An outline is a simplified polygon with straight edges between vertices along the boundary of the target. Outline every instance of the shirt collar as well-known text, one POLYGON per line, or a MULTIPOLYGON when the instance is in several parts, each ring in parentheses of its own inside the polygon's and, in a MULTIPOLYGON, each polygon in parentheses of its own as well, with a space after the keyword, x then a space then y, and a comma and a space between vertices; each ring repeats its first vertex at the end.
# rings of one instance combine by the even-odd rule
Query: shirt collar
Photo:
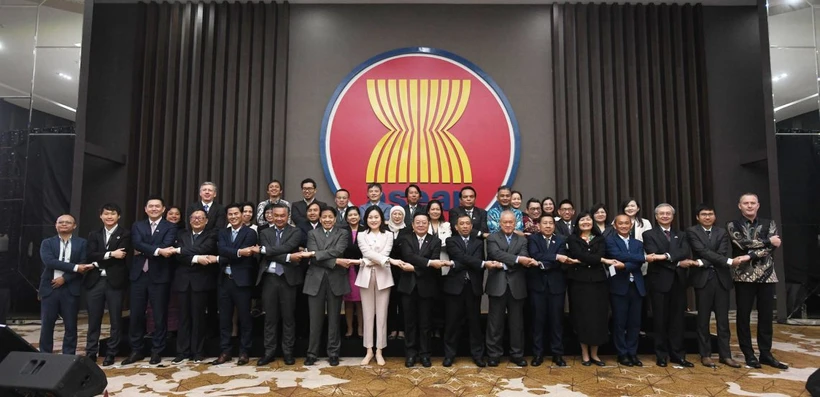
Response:
POLYGON ((115 224, 110 230, 104 227, 105 231, 109 234, 113 234, 117 229, 118 228, 118 224, 115 224))
POLYGON ((229 225, 229 226, 233 232, 237 232, 242 229, 243 226, 244 228, 244 225, 240 225, 239 228, 233 228, 233 226, 229 225))

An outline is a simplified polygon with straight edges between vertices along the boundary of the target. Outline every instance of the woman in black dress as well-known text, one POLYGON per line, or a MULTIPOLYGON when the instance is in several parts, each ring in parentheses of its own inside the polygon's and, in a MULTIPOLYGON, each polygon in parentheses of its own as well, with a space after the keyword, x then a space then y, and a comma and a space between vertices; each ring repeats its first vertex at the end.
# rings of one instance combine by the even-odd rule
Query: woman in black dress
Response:
POLYGON ((582 212, 577 216, 576 221, 577 226, 567 240, 569 256, 581 262, 567 265, 567 277, 570 281, 569 289, 570 315, 581 346, 582 358, 582 365, 589 366, 593 364, 600 366, 606 365, 598 356, 598 347, 609 340, 608 329, 609 292, 605 265, 617 264, 615 260, 604 258, 606 243, 599 230, 594 224, 592 215, 588 212, 582 212))

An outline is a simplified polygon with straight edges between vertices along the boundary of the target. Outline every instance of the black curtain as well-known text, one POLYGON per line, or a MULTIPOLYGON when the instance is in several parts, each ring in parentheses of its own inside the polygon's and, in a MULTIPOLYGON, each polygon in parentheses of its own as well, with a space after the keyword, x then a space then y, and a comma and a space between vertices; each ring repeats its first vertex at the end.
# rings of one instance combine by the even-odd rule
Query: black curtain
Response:
POLYGON ((135 92, 142 95, 135 108, 136 124, 130 147, 129 164, 130 180, 135 181, 129 192, 139 213, 148 194, 160 194, 170 203, 183 206, 196 200, 199 183, 208 180, 218 184, 218 201, 226 203, 236 200, 255 199, 266 196, 265 190, 270 178, 283 174, 284 108, 285 82, 287 59, 287 4, 261 3, 143 3, 140 10, 144 14, 142 52, 142 65, 135 92))
POLYGON ((636 197, 641 204, 643 216, 654 221, 653 210, 656 203, 667 202, 676 207, 679 226, 689 226, 694 220, 694 205, 712 198, 707 126, 704 52, 702 26, 702 10, 700 5, 565 4, 552 6, 552 53, 553 65, 557 199, 570 198, 582 209, 601 201, 617 213, 620 202, 627 197, 636 197))

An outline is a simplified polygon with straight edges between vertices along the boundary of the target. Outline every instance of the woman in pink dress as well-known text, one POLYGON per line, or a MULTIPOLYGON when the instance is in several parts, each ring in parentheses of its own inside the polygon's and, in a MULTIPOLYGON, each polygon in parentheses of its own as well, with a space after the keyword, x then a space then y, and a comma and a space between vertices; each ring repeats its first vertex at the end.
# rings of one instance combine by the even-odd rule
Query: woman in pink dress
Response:
MULTIPOLYGON (((353 336, 353 327, 354 307, 357 320, 358 329, 357 337, 363 336, 363 321, 361 297, 359 288, 355 284, 356 279, 359 269, 359 265, 349 266, 349 281, 351 288, 351 292, 343 297, 345 305, 345 316, 347 327, 345 337, 349 338, 353 336)), ((343 227, 350 231, 348 245, 341 258, 359 260, 363 257, 358 245, 358 233, 367 230, 359 224, 360 216, 358 208, 354 206, 346 208, 345 215, 346 225, 343 227)))

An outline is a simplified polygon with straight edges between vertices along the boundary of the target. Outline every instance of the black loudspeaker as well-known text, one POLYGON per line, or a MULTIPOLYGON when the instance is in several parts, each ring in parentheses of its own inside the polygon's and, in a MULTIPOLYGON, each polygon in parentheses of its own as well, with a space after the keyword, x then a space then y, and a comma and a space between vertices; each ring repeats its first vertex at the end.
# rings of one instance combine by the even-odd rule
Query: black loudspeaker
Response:
POLYGON ((807 379, 806 389, 812 397, 820 397, 820 369, 818 369, 807 379))
POLYGON ((0 362, 2 362, 10 352, 16 351, 25 352, 37 352, 39 351, 26 341, 6 325, 0 324, 0 362))
POLYGON ((10 352, 6 358, 0 363, 0 396, 38 394, 71 397, 95 396, 103 393, 107 385, 107 380, 105 374, 94 362, 83 356, 50 354, 46 353, 10 352))

